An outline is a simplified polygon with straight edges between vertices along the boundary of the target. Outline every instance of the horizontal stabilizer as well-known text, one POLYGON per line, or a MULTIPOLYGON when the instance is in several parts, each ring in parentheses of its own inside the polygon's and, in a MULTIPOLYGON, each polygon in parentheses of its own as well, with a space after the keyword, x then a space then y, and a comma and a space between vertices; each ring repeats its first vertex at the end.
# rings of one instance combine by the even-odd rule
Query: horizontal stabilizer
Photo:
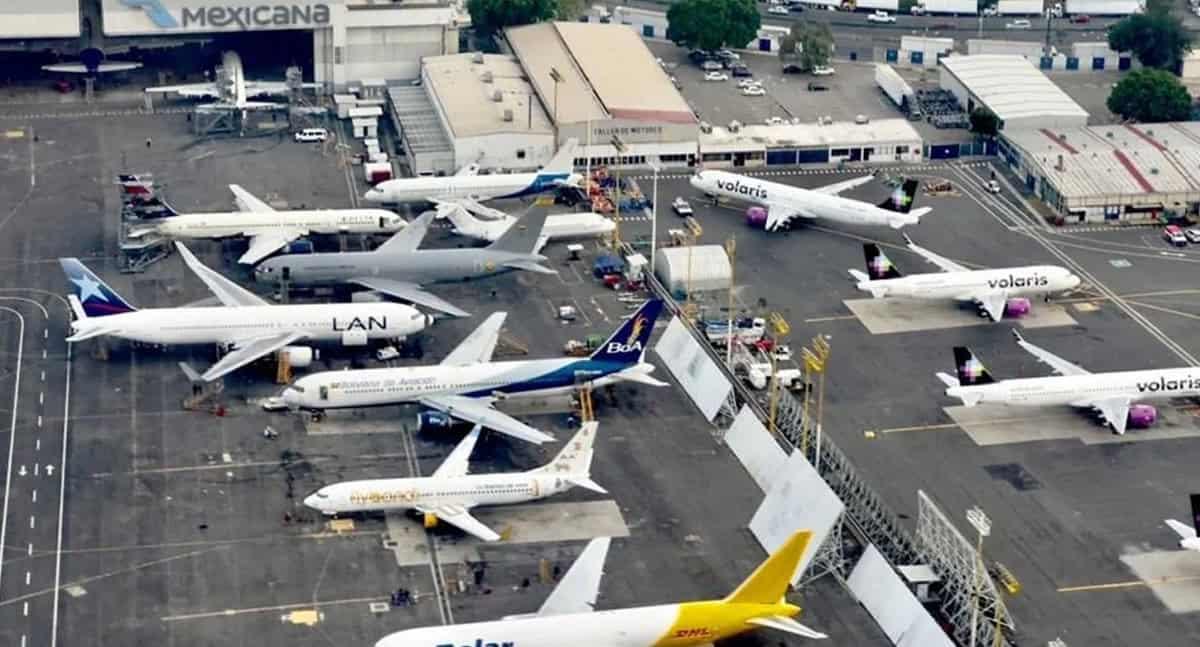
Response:
POLYGON ((178 365, 190 382, 194 384, 203 382, 204 381, 200 373, 193 368, 189 363, 180 361, 178 365))
POLYGON ((582 476, 571 476, 566 479, 575 485, 601 494, 608 494, 607 490, 588 477, 582 476))
POLYGON ((867 274, 861 271, 853 269, 847 270, 854 280, 860 283, 869 282, 870 278, 867 274))
POLYGON ((631 370, 627 370, 615 374, 612 376, 622 381, 658 387, 664 387, 669 386, 669 383, 655 378, 645 372, 631 370))
POLYGON ((504 262, 502 266, 513 269, 533 272, 543 274, 558 274, 557 270, 545 267, 532 260, 515 260, 504 262))
POLYGON ((945 372, 937 372, 936 376, 946 387, 956 387, 960 386, 959 380, 945 372))
POLYGON ((827 635, 816 631, 790 618, 783 616, 769 616, 765 617, 753 618, 746 621, 750 624, 769 628, 812 639, 824 639, 829 637, 827 635))
POLYGON ((67 343, 78 343, 96 337, 106 335, 120 335, 121 329, 115 329, 107 328, 102 325, 96 325, 80 332, 78 332, 66 338, 67 343))

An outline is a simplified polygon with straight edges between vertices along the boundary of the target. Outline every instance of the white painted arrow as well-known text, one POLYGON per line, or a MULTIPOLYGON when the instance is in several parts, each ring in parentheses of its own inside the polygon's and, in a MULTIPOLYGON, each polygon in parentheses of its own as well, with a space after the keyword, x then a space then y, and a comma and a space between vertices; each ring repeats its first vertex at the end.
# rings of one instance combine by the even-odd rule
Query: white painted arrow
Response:
POLYGON ((26 467, 22 464, 19 469, 18 474, 21 476, 25 476, 27 473, 26 467))
POLYGON ((52 476, 53 474, 54 469, 54 465, 47 465, 45 469, 46 473, 48 476, 52 476))

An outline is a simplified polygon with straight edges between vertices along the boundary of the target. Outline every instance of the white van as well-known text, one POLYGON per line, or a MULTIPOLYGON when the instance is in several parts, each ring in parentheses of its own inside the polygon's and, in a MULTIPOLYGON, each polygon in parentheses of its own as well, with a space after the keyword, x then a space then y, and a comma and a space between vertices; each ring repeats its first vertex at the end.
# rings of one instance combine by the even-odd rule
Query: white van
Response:
POLYGON ((326 130, 322 128, 310 128, 299 131, 294 134, 294 138, 296 142, 324 142, 327 138, 328 134, 326 130))

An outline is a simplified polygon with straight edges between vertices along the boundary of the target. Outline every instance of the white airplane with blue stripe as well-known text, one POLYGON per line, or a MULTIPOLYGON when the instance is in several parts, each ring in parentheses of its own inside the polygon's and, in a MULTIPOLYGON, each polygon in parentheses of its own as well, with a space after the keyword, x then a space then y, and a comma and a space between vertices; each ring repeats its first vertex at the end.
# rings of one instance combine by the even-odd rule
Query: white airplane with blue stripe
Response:
POLYGON ((589 357, 495 362, 490 361, 507 313, 493 313, 438 365, 319 372, 300 378, 280 395, 289 408, 322 411, 328 409, 363 407, 413 403, 520 439, 539 444, 554 438, 496 409, 493 402, 510 396, 541 395, 574 392, 586 384, 594 388, 625 381, 658 386, 668 385, 650 376, 655 366, 644 361, 644 354, 655 323, 663 307, 663 301, 655 299, 645 303, 589 357))
POLYGON ((363 198, 368 202, 392 204, 428 202, 438 204, 446 203, 448 208, 454 208, 456 200, 468 200, 479 202, 495 199, 518 198, 535 195, 564 186, 578 186, 583 176, 574 172, 574 159, 578 146, 577 140, 569 139, 546 165, 534 173, 478 174, 479 166, 471 163, 452 176, 401 178, 381 182, 366 193, 363 198))

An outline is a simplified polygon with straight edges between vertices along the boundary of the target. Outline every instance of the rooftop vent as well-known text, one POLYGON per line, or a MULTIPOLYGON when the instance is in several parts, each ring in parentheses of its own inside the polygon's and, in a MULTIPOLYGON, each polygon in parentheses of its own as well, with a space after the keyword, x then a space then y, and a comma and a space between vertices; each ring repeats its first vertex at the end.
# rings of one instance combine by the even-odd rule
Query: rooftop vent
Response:
POLYGON ((1114 136, 1113 132, 1111 131, 1107 131, 1105 135, 1107 138, 1112 139, 1114 136))
POLYGON ((483 83, 492 83, 494 79, 492 71, 489 70, 482 72, 481 79, 483 83))
POLYGON ((513 109, 504 109, 502 117, 504 122, 512 122, 514 119, 513 109))
POLYGON ((735 133, 739 132, 742 125, 741 121, 734 120, 729 123, 728 128, 729 131, 735 133))
POLYGON ((484 54, 481 52, 475 52, 472 58, 472 62, 475 64, 480 64, 484 63, 484 54))
POLYGON ((503 93, 499 90, 494 90, 491 96, 492 100, 498 103, 503 101, 503 93))

